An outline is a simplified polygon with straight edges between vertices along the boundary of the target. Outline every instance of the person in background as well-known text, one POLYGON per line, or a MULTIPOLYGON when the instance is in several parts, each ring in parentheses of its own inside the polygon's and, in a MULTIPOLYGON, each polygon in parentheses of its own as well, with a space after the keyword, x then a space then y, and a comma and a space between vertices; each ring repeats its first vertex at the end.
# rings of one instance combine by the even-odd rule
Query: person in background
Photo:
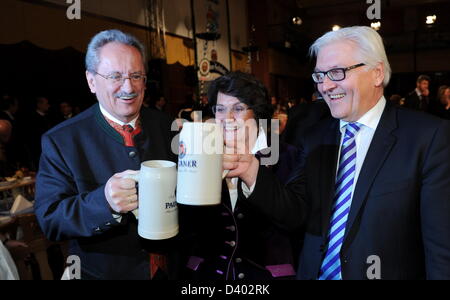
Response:
POLYGON ((295 106, 288 111, 288 118, 285 130, 282 137, 283 141, 298 148, 304 135, 308 133, 312 128, 322 120, 328 118, 330 115, 330 110, 320 94, 321 93, 313 93, 315 100, 308 103, 302 103, 295 106))
POLYGON ((2 104, 0 108, 0 119, 8 120, 13 126, 14 127, 16 120, 17 122, 17 117, 16 115, 19 109, 19 102, 17 98, 5 95, 3 99, 2 100, 2 104))
POLYGON ((137 219, 133 213, 139 205, 135 181, 125 177, 139 170, 142 162, 150 160, 175 160, 171 147, 170 119, 161 112, 142 108, 146 84, 146 59, 144 46, 135 37, 117 30, 105 30, 93 37, 88 47, 86 57, 86 78, 91 92, 96 95, 98 103, 80 114, 58 125, 44 135, 42 139, 43 150, 36 182, 35 214, 42 230, 50 240, 69 240, 69 255, 77 255, 81 261, 81 279, 163 279, 176 277, 171 264, 171 250, 166 244, 147 242, 140 238, 137 231, 137 219))
POLYGON ((167 103, 165 97, 163 96, 159 96, 157 100, 156 100, 154 104, 154 108, 160 111, 164 111, 164 109, 167 103))
POLYGON ((397 94, 393 94, 389 99, 390 102, 395 106, 399 107, 404 105, 404 103, 405 99, 401 97, 401 96, 397 94))
POLYGON ((24 131, 27 136, 28 151, 30 152, 31 158, 31 170, 38 170, 40 156, 42 151, 41 146, 41 138, 45 132, 47 132, 52 126, 52 121, 48 113, 50 106, 48 98, 42 96, 35 98, 36 109, 32 112, 27 121, 24 125, 24 131))
POLYGON ((12 126, 10 122, 6 120, 1 120, 0 118, 0 177, 3 177, 10 176, 12 171, 8 163, 7 153, 6 148, 7 150, 7 145, 10 139, 12 130, 12 126))
POLYGON ((439 87, 434 107, 432 107, 432 113, 437 116, 445 119, 450 120, 450 86, 449 86, 444 85, 439 87))
POLYGON ((10 96, 5 96, 3 99, 3 109, 0 113, 0 120, 7 120, 11 125, 11 135, 9 141, 5 147, 6 155, 8 159, 9 172, 14 172, 22 167, 29 166, 29 158, 28 149, 22 145, 26 144, 23 138, 23 127, 24 125, 22 121, 18 116, 19 110, 19 101, 16 97, 10 96))
POLYGON ((315 41, 310 50, 317 59, 312 77, 329 107, 333 118, 326 119, 313 128, 303 137, 296 169, 288 185, 284 185, 268 170, 257 163, 256 157, 248 158, 245 162, 238 156, 227 160, 234 163, 238 171, 233 174, 246 179, 247 186, 256 186, 245 202, 287 229, 307 226, 297 275, 298 279, 315 280, 355 280, 378 279, 392 280, 421 279, 450 280, 450 159, 450 123, 425 113, 396 107, 388 103, 384 97, 384 89, 389 83, 391 71, 381 36, 372 27, 356 26, 329 32, 315 41))
POLYGON ((73 106, 67 101, 62 101, 59 106, 60 110, 60 114, 62 121, 67 120, 73 117, 74 117, 73 106))
POLYGON ((405 98, 405 102, 404 106, 408 108, 416 110, 425 112, 429 112, 429 107, 431 102, 430 99, 430 93, 429 88, 431 80, 429 76, 425 75, 421 75, 417 78, 416 85, 416 89, 409 94, 405 98))

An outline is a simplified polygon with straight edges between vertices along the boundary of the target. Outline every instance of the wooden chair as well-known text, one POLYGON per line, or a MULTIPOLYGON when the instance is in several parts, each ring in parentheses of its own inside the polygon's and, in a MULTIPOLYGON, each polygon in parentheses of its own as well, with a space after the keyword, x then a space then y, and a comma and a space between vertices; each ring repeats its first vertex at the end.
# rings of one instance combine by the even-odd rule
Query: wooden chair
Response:
MULTIPOLYGON (((57 259, 63 260, 68 256, 66 255, 67 247, 66 243, 54 243, 47 240, 42 232, 34 214, 23 214, 15 217, 13 221, 1 227, 0 232, 7 232, 11 239, 19 240, 27 244, 28 248, 18 247, 10 250, 12 256, 15 262, 21 279, 24 280, 38 280, 36 279, 50 280, 54 279, 58 280, 61 278, 53 278, 60 275, 58 272, 52 269, 50 266, 48 253, 53 253, 56 251, 47 251, 52 247, 60 247, 63 252, 57 259)), ((62 260, 60 264, 65 264, 62 260)))

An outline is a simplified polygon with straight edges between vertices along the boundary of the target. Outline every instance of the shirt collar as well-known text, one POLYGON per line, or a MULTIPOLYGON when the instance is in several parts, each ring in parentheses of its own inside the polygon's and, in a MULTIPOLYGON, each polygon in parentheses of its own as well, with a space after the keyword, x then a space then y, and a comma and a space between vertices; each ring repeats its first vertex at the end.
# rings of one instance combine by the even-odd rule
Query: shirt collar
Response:
POLYGON ((254 154, 255 154, 260 151, 268 148, 267 138, 266 134, 264 130, 260 129, 257 139, 251 153, 254 154))
POLYGON ((40 115, 44 117, 47 115, 39 110, 36 110, 36 112, 40 115))
POLYGON ((136 124, 137 120, 139 117, 139 115, 134 119, 128 123, 125 123, 119 120, 113 116, 107 111, 103 107, 99 102, 100 109, 102 114, 108 119, 122 126, 127 125, 131 125, 133 128, 134 129, 136 128, 136 124))
POLYGON ((417 88, 415 90, 417 94, 419 97, 423 95, 422 94, 421 91, 417 88))
MULTIPOLYGON (((386 100, 384 96, 382 96, 376 105, 362 116, 356 123, 358 123, 374 130, 376 130, 386 105, 386 100)), ((346 133, 345 132, 345 128, 346 126, 349 122, 344 121, 340 119, 340 129, 342 134, 346 133)))
POLYGON ((3 111, 3 112, 8 115, 11 120, 15 120, 15 119, 12 113, 7 110, 3 111))

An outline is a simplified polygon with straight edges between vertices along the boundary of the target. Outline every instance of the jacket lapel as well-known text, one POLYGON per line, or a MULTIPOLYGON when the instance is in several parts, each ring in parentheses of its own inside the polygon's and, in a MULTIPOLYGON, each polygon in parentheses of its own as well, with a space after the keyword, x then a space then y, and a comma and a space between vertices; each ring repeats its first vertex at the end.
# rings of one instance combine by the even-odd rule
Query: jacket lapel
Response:
POLYGON ((346 239, 352 231, 357 230, 357 227, 353 228, 356 218, 361 212, 367 199, 367 195, 370 190, 375 179, 380 169, 384 164, 396 141, 396 137, 391 134, 393 130, 397 128, 396 110, 387 104, 384 112, 379 123, 366 156, 356 185, 348 218, 344 240, 343 251, 349 244, 351 239, 346 239))
POLYGON ((321 149, 320 162, 320 169, 318 181, 320 188, 320 193, 322 216, 322 236, 327 239, 335 190, 335 180, 337 167, 339 147, 341 135, 339 129, 339 120, 333 120, 326 134, 324 135, 321 149))

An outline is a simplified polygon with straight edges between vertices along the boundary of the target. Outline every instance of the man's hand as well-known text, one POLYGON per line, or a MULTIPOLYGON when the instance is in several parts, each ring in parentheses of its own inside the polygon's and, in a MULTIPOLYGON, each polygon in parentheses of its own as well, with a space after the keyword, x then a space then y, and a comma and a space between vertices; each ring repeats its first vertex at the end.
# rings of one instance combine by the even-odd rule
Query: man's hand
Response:
POLYGON ((18 247, 24 248, 28 248, 29 246, 25 243, 20 241, 14 240, 8 240, 5 244, 5 246, 9 249, 20 248, 18 247))
POLYGON ((425 89, 424 91, 423 89, 422 95, 426 97, 428 97, 430 93, 429 90, 430 89, 425 89))
POLYGON ((113 211, 117 213, 126 213, 137 209, 138 205, 138 199, 137 194, 136 183, 133 179, 125 178, 126 175, 135 175, 139 172, 129 170, 124 172, 116 174, 109 179, 105 187, 105 195, 108 202, 113 211))

